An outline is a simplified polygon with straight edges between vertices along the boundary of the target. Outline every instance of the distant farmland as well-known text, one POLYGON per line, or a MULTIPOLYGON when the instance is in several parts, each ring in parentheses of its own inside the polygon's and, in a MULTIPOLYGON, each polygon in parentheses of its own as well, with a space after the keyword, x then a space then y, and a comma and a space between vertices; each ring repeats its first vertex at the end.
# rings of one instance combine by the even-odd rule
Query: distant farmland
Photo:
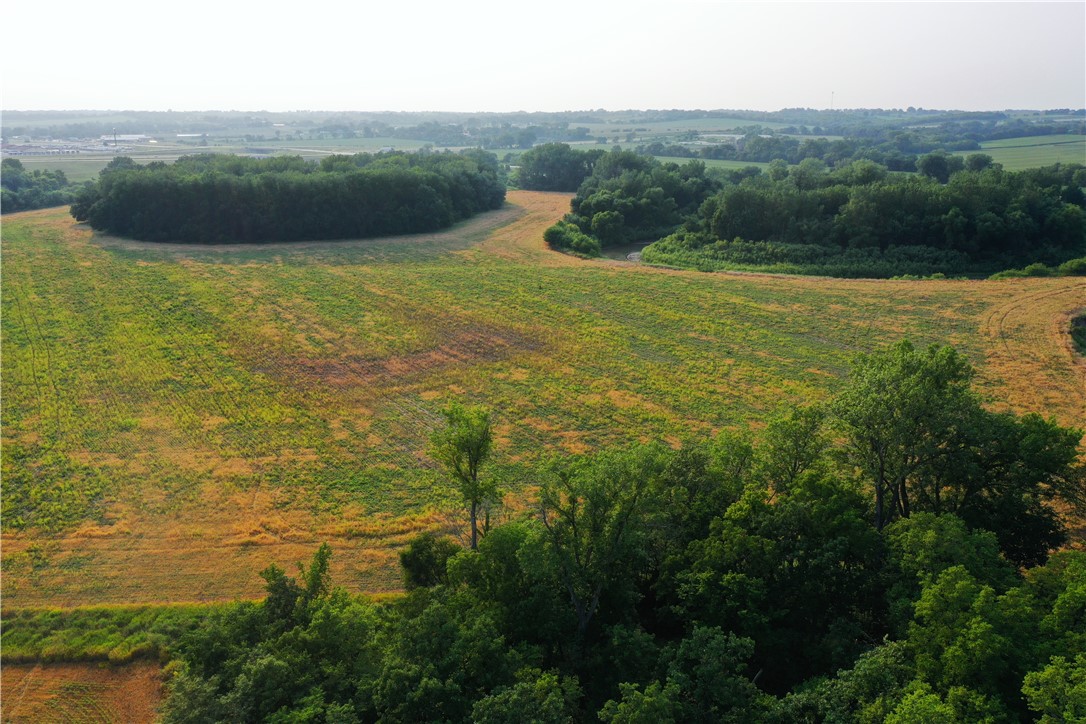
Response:
MULTIPOLYGON (((314 160, 336 153, 349 154, 363 152, 373 153, 387 147, 408 151, 416 150, 428 144, 424 141, 383 137, 344 139, 284 140, 267 138, 245 145, 236 139, 224 140, 209 136, 207 145, 169 143, 139 145, 124 153, 140 163, 155 161, 172 162, 183 155, 208 152, 247 154, 258 148, 262 153, 295 155, 314 160)), ((974 153, 987 153, 1010 171, 1061 163, 1086 163, 1086 135, 1054 135, 1005 139, 981 143, 981 151, 958 152, 962 157, 974 153)), ((674 141, 677 134, 687 131, 710 133, 744 124, 740 119, 696 119, 692 120, 629 124, 590 124, 592 136, 605 135, 607 142, 599 145, 596 141, 573 143, 573 147, 581 149, 622 147, 628 149, 656 140, 674 141), (624 140, 628 132, 635 134, 635 140, 629 143, 624 140)), ((59 156, 23 156, 18 159, 28 169, 58 169, 64 171, 70 181, 79 182, 93 179, 114 157, 110 154, 79 154, 59 156)), ((768 163, 707 159, 701 159, 708 167, 732 169, 750 166, 767 167, 768 163)), ((500 158, 508 154, 514 159, 524 152, 521 148, 495 151, 500 158)), ((691 159, 660 156, 661 160, 683 164, 691 159)), ((781 127, 785 124, 766 122, 764 127, 781 127)), ((835 136, 816 136, 820 138, 840 138, 835 136)))
MULTIPOLYGON (((143 143, 124 150, 119 154, 133 158, 138 163, 144 164, 154 161, 171 163, 182 156, 200 153, 216 153, 282 155, 295 155, 315 161, 332 154, 374 153, 384 148, 409 151, 416 150, 426 145, 423 141, 389 138, 367 138, 324 140, 293 140, 263 139, 245 145, 235 140, 223 142, 209 136, 209 145, 171 143, 153 144, 143 143)), ((50 156, 19 156, 19 161, 29 170, 63 170, 70 182, 90 181, 115 158, 113 154, 85 153, 81 154, 50 156)))
POLYGON ((986 153, 1008 170, 1018 170, 1061 163, 1073 163, 1086 164, 1086 135, 1051 135, 1043 136, 1014 138, 983 142, 981 151, 962 152, 956 155, 968 155, 972 153, 986 153))
POLYGON ((507 206, 436 235, 365 241, 215 249, 142 244, 95 236, 59 209, 5 216, 3 242, 4 606, 215 600, 258 595, 262 582, 254 573, 273 561, 289 568, 325 540, 334 546, 334 580, 356 590, 381 591, 398 587, 395 551, 419 529, 455 530, 461 518, 425 448, 443 406, 453 400, 488 404, 497 422, 497 455, 493 467, 517 508, 534 482, 531 467, 548 452, 574 453, 655 438, 675 443, 758 420, 782 403, 820 400, 837 387, 853 356, 908 336, 917 343, 954 343, 978 366, 980 390, 997 408, 1041 412, 1069 425, 1086 421, 1086 367, 1072 356, 1067 331, 1072 310, 1086 308, 1086 280, 1073 278, 956 282, 855 281, 674 271, 607 261, 581 261, 545 250, 541 231, 568 210, 569 195, 512 191, 507 206))

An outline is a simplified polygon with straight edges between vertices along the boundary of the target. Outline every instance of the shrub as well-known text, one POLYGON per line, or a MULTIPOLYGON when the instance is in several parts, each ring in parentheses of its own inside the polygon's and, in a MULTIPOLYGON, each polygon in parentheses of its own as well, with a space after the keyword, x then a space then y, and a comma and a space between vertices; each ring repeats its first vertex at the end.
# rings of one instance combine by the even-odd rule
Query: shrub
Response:
POLYGON ((1034 263, 1025 267, 1023 271, 1025 276, 1034 277, 1045 277, 1053 275, 1053 270, 1049 267, 1042 263, 1034 263))
POLYGON ((1086 276, 1086 256, 1069 260, 1057 266, 1057 274, 1065 276, 1086 276))
POLYGON ((601 246, 598 240, 581 232, 576 226, 564 221, 560 221, 544 231, 544 239, 552 248, 570 251, 586 256, 600 256, 601 246))
POLYGON ((405 586, 409 590, 417 588, 432 587, 447 582, 446 562, 462 548, 449 538, 438 538, 430 533, 422 533, 411 540, 406 548, 399 556, 404 575, 405 586))

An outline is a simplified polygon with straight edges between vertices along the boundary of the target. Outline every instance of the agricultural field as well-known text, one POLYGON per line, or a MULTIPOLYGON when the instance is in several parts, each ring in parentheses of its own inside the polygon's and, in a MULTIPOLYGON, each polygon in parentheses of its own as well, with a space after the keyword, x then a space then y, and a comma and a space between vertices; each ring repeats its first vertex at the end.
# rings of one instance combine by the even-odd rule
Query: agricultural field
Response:
POLYGON ((104 722, 152 722, 163 695, 161 668, 157 662, 144 661, 117 667, 98 667, 75 663, 25 664, 5 663, 2 669, 2 687, 4 694, 3 721, 42 724, 98 724, 104 722))
MULTIPOLYGON (((256 149, 268 155, 301 156, 309 160, 316 160, 334 154, 374 153, 381 149, 390 147, 397 150, 414 151, 424 146, 426 142, 409 139, 378 138, 297 140, 264 140, 245 143, 235 139, 220 142, 210 137, 208 145, 186 144, 143 144, 135 145, 119 154, 127 156, 142 164, 157 161, 172 163, 182 156, 200 153, 250 154, 256 149)), ((77 183, 95 179, 100 171, 114 158, 114 154, 85 153, 76 155, 48 156, 19 156, 19 160, 27 170, 62 170, 70 181, 77 183)))
POLYGON ((533 466, 543 457, 659 438, 674 443, 755 422, 783 403, 822 400, 838 386, 854 355, 909 337, 918 344, 953 343, 978 366, 980 390, 996 409, 1043 412, 1068 425, 1086 421, 1086 365, 1072 353, 1069 331, 1074 310, 1086 308, 1086 281, 1080 278, 1036 278, 995 281, 865 281, 677 271, 615 261, 574 259, 545 249, 541 232, 568 210, 568 194, 511 191, 507 205, 437 234, 389 239, 248 247, 193 247, 139 243, 97 235, 57 208, 5 216, 3 239, 3 555, 5 608, 223 600, 260 596, 263 582, 256 573, 271 562, 291 570, 324 540, 334 547, 333 578, 353 591, 382 592, 399 588, 396 551, 419 530, 463 531, 463 516, 427 451, 428 437, 452 400, 488 405, 496 421, 497 453, 489 472, 501 479, 510 512, 530 505, 533 466))
POLYGON ((736 128, 757 125, 771 129, 785 128, 788 124, 768 121, 757 121, 739 118, 714 117, 710 118, 677 119, 661 121, 627 120, 616 119, 610 122, 590 123, 571 122, 570 127, 586 127, 591 136, 605 135, 609 137, 633 132, 640 136, 647 137, 668 136, 693 131, 700 133, 731 132, 736 128))
POLYGON ((986 153, 1008 170, 1019 170, 1061 163, 1073 163, 1086 164, 1086 136, 1069 134, 1015 138, 981 142, 982 151, 962 152, 955 155, 967 156, 971 153, 986 153))

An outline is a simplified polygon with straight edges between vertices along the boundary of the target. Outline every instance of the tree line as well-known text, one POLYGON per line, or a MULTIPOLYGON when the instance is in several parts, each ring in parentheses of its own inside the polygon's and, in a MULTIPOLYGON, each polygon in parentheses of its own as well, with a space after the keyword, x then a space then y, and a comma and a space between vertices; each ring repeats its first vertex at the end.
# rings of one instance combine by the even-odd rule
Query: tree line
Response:
POLYGON ((142 166, 126 157, 116 157, 100 175, 97 182, 80 192, 70 211, 77 220, 88 222, 94 229, 141 240, 201 243, 245 243, 370 237, 435 231, 484 210, 498 208, 504 202, 505 186, 495 156, 476 150, 457 153, 388 153, 325 157, 318 165, 297 157, 251 158, 213 154, 187 156, 170 165, 155 161, 142 166))
POLYGON ((984 153, 962 157, 936 152, 919 157, 917 174, 898 174, 871 160, 850 161, 832 169, 818 159, 808 158, 793 166, 778 158, 766 169, 709 170, 696 159, 680 165, 629 151, 581 153, 561 144, 550 144, 524 154, 518 176, 520 184, 548 190, 568 190, 577 183, 569 214, 544 235, 553 247, 596 256, 601 248, 639 242, 655 242, 644 250, 644 261, 698 268, 765 268, 802 273, 885 277, 909 274, 986 274, 1036 263, 1058 265, 1086 254, 1086 168, 1076 163, 1015 172, 1006 171, 984 153))
POLYGON ((893 171, 912 172, 921 170, 918 165, 925 154, 964 151, 980 151, 980 141, 1043 135, 1081 135, 1086 129, 1082 123, 1038 123, 1010 122, 993 125, 976 121, 969 124, 946 123, 932 128, 865 127, 849 127, 849 135, 842 138, 801 137, 813 131, 805 127, 777 130, 756 128, 746 130, 735 142, 713 143, 701 141, 695 146, 657 141, 637 146, 636 150, 647 155, 728 160, 766 163, 779 159, 795 165, 806 159, 818 159, 831 166, 858 160, 875 161, 893 171))
POLYGON ((408 593, 395 601, 374 604, 334 588, 327 572, 331 549, 323 545, 295 579, 273 565, 264 571, 267 599, 220 608, 177 645, 163 721, 738 722, 1075 721, 1085 716, 1086 646, 1086 553, 1050 550, 1066 539, 1065 523, 1056 508, 1084 512, 1084 471, 1076 456, 1081 433, 1034 415, 1020 416, 985 411, 969 386, 973 368, 952 348, 918 349, 906 342, 860 358, 840 394, 822 406, 786 409, 769 421, 757 439, 745 431, 671 447, 653 444, 552 461, 536 471, 536 509, 476 531, 478 504, 499 501, 500 481, 486 480, 489 416, 479 408, 450 407, 432 446, 473 516, 473 547, 466 549, 450 538, 421 534, 400 554, 408 593))
POLYGON ((725 187, 705 202, 683 228, 646 249, 645 261, 713 268, 752 266, 840 276, 876 276, 948 274, 986 274, 1035 263, 1056 265, 1086 254, 1085 168, 1076 164, 1013 172, 1004 171, 981 153, 963 159, 938 153, 920 157, 918 176, 895 175, 871 161, 854 162, 830 172, 820 161, 808 159, 791 168, 775 164, 765 173, 725 187))
POLYGON ((27 171, 21 161, 14 158, 4 158, 0 164, 0 213, 7 213, 65 205, 71 203, 81 185, 70 183, 62 170, 37 170, 27 171))

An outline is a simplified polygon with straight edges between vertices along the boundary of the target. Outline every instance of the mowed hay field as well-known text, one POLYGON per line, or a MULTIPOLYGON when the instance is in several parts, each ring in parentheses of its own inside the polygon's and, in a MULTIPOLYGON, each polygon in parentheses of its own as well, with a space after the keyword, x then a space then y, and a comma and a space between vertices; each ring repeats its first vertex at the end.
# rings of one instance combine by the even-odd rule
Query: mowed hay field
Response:
POLYGON ((98 724, 104 722, 132 723, 153 721, 163 693, 161 668, 157 662, 143 661, 120 666, 109 666, 81 663, 15 664, 5 663, 2 668, 3 722, 35 724, 98 724))
POLYGON ((823 399, 839 385, 854 355, 909 337, 917 344, 954 343, 978 366, 980 390, 996 409, 1042 412, 1070 425, 1086 421, 1086 367, 1072 353, 1067 332, 1072 311, 1086 307, 1086 279, 1064 278, 988 281, 860 281, 676 271, 616 262, 579 260, 544 249, 541 232, 568 209, 569 195, 511 191, 506 206, 439 234, 392 239, 255 247, 200 248, 136 243, 96 235, 57 209, 6 216, 3 222, 3 558, 5 607, 223 600, 261 595, 260 569, 274 562, 291 570, 324 540, 332 544, 334 581, 353 590, 378 592, 398 589, 397 551, 420 530, 460 531, 463 517, 426 452, 428 437, 451 400, 488 405, 496 422, 496 455, 487 473, 501 477, 511 509, 525 505, 540 457, 655 439, 673 443, 755 421, 782 404, 823 399))

